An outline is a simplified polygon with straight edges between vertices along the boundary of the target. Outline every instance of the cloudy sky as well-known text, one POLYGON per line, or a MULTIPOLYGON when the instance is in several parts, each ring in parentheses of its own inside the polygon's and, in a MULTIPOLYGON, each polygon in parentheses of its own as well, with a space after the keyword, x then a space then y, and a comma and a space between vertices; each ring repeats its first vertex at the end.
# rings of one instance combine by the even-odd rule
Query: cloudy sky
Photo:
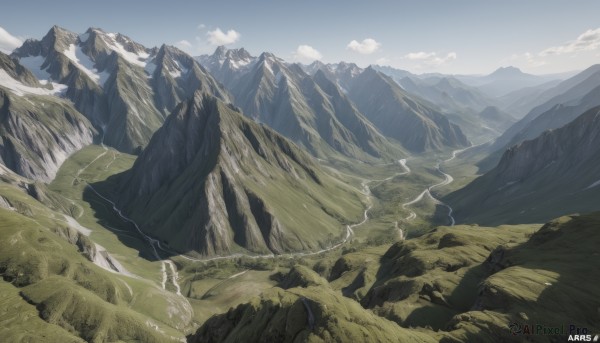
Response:
POLYGON ((553 73, 583 69, 600 61, 600 1, 511 0, 495 1, 464 0, 414 1, 277 1, 273 0, 253 1, 186 1, 180 0, 118 1, 112 0, 75 2, 66 0, 38 1, 21 0, 3 3, 0 15, 0 50, 8 52, 26 38, 40 38, 55 24, 76 32, 83 32, 89 27, 99 27, 110 32, 120 32, 147 46, 156 46, 164 43, 174 45, 194 55, 212 53, 217 45, 245 48, 255 55, 267 50, 289 61, 311 62, 316 59, 326 62, 351 61, 363 66, 374 64, 388 65, 417 73, 434 72, 470 74, 491 72, 501 66, 513 65, 533 74, 553 73))

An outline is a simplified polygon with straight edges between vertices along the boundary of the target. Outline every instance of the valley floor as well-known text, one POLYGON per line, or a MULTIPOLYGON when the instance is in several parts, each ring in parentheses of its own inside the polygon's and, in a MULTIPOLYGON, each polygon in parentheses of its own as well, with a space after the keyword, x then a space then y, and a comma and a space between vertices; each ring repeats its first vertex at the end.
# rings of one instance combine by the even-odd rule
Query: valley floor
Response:
MULTIPOLYGON (((323 254, 339 257, 344 249, 354 246, 389 244, 405 237, 413 237, 429 230, 436 224, 451 224, 446 207, 428 193, 436 185, 441 189, 448 184, 448 179, 435 165, 452 156, 452 152, 429 157, 416 157, 378 165, 363 165, 351 168, 332 165, 328 166, 332 174, 338 176, 339 182, 347 183, 361 190, 364 195, 365 213, 362 221, 346 226, 345 240, 319 251, 302 252, 280 256, 239 253, 229 257, 198 258, 177 254, 159 242, 145 235, 134 222, 115 208, 111 200, 115 196, 110 188, 100 189, 90 185, 102 181, 110 180, 110 176, 129 169, 135 157, 101 146, 92 145, 81 150, 66 161, 49 187, 72 202, 75 210, 72 215, 82 226, 91 231, 90 238, 100 245, 134 277, 151 281, 158 287, 180 296, 183 303, 188 302, 193 309, 195 323, 201 323, 212 315, 223 312, 230 307, 244 302, 276 284, 269 279, 270 271, 286 270, 303 259, 322 258, 323 254), (418 197, 427 191, 428 197, 418 197), (416 198, 409 206, 405 204, 416 198)), ((130 288, 128 281, 121 281, 130 288)))
MULTIPOLYGON (((89 239, 104 249, 110 258, 94 262, 101 267, 112 271, 102 274, 115 282, 120 293, 116 306, 149 318, 153 330, 174 339, 182 340, 210 318, 243 304, 276 287, 281 287, 283 277, 299 266, 308 266, 326 279, 325 283, 335 292, 340 292, 354 303, 358 301, 370 311, 405 326, 407 318, 391 313, 397 309, 382 307, 378 309, 365 303, 367 295, 373 300, 376 285, 388 280, 381 273, 382 264, 390 253, 390 247, 423 236, 438 226, 454 224, 451 208, 437 199, 445 194, 465 184, 475 176, 475 169, 462 160, 462 151, 452 151, 426 156, 411 157, 380 165, 350 164, 340 160, 333 164, 322 162, 339 181, 359 189, 364 196, 364 211, 362 221, 339 228, 346 231, 343 241, 334 243, 320 251, 302 252, 279 256, 269 255, 259 256, 243 251, 234 255, 205 259, 177 254, 164 244, 144 234, 136 224, 117 209, 111 201, 115 196, 110 177, 131 167, 135 157, 101 146, 91 145, 73 155, 65 162, 48 189, 68 199, 71 219, 67 223, 89 235, 89 239), (94 185, 102 181, 102 188, 94 185)), ((520 241, 540 227, 535 225, 511 230, 518 233, 520 241)), ((439 309, 443 318, 460 311, 451 306, 452 310, 439 309)), ((477 252, 483 260, 495 246, 486 246, 487 252, 477 252)), ((16 328, 13 322, 3 321, 7 328, 16 328)), ((424 324, 410 321, 412 327, 424 324)), ((4 282, 0 286, 12 288, 4 282)))

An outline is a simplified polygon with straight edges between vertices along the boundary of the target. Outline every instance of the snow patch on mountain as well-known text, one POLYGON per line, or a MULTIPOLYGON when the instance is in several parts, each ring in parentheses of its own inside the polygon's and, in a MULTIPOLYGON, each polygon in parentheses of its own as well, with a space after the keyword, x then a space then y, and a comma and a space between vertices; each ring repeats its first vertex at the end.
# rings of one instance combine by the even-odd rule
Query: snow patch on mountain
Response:
POLYGON ((67 50, 62 53, 71 60, 78 68, 89 76, 93 81, 102 86, 103 86, 110 74, 106 72, 99 72, 94 66, 94 62, 85 54, 83 52, 80 47, 74 44, 70 44, 67 50))
POLYGON ((36 87, 31 87, 24 84, 19 81, 14 79, 4 70, 0 70, 0 86, 4 87, 12 91, 16 96, 22 96, 26 94, 47 95, 55 95, 59 94, 65 90, 67 86, 60 84, 56 83, 52 83, 53 89, 49 89, 36 87))
POLYGON ((143 68, 145 67, 147 63, 146 61, 150 55, 146 52, 142 51, 137 53, 128 51, 116 38, 116 34, 112 33, 108 33, 102 38, 111 50, 115 51, 128 62, 139 66, 143 68), (103 39, 109 37, 109 39, 103 39))
POLYGON ((240 68, 248 66, 254 60, 250 59, 239 59, 241 60, 230 59, 230 64, 233 69, 240 69, 240 68))
POLYGON ((177 78, 188 73, 189 71, 189 69, 184 67, 176 60, 173 61, 176 67, 176 69, 174 70, 170 70, 169 73, 173 78, 177 78))
POLYGON ((268 62, 271 62, 266 60, 262 62, 264 63, 263 64, 268 71, 273 75, 275 74, 272 68, 271 63, 268 62))

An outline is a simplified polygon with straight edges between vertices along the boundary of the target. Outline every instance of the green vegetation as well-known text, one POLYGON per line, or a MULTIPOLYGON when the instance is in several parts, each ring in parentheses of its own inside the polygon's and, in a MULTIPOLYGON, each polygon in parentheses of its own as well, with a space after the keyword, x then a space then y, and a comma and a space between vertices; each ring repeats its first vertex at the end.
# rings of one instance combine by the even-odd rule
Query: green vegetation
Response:
POLYGON ((498 165, 464 187, 446 196, 444 201, 449 203, 455 208, 457 220, 466 223, 477 223, 481 225, 491 225, 544 222, 561 215, 590 212, 598 210, 598 199, 600 195, 600 188, 597 183, 600 175, 600 152, 597 148, 600 143, 598 132, 600 128, 600 107, 595 107, 581 114, 574 121, 560 128, 548 131, 538 137, 515 146, 505 152, 498 165))
POLYGON ((259 342, 329 342, 340 341, 349 342, 353 341, 394 342, 433 342, 438 341, 430 335, 401 328, 386 319, 381 318, 362 308, 359 304, 340 295, 325 286, 305 288, 293 288, 286 291, 279 288, 273 288, 247 304, 241 305, 226 314, 209 319, 195 335, 189 338, 189 342, 235 342, 244 341, 259 342))
MULTIPOLYGON (((498 167, 480 178, 477 164, 486 157, 487 149, 474 147, 452 161, 450 147, 462 147, 468 143, 461 129, 449 121, 462 122, 478 140, 493 133, 481 123, 508 126, 512 119, 495 108, 447 115, 379 72, 345 63, 308 74, 297 65, 287 65, 267 52, 248 66, 246 75, 235 75, 232 90, 244 113, 231 104, 228 93, 192 57, 170 46, 149 50, 125 37, 90 28, 85 38, 54 26, 42 42, 28 39, 15 55, 44 59, 44 69, 55 80, 69 86, 64 98, 40 95, 17 96, 0 86, 0 340, 11 342, 205 342, 275 341, 288 342, 447 342, 532 340, 549 342, 563 337, 513 337, 507 328, 514 323, 585 328, 594 333, 600 330, 599 268, 598 259, 600 212, 558 218, 544 225, 534 224, 570 211, 598 209, 598 108, 588 112, 572 123, 509 150, 498 167), (98 81, 69 58, 75 45, 91 58, 107 80, 98 81), (149 66, 144 68, 110 46, 115 40, 149 66), (455 218, 488 225, 451 225, 455 218)), ((31 87, 43 87, 31 72, 0 52, 0 68, 31 87)), ((472 92, 452 80, 439 81, 428 97, 441 106, 454 96, 442 90, 472 92)), ((462 98, 470 106, 488 106, 487 101, 474 92, 474 97, 462 98)))
MULTIPOLYGON (((55 219, 39 217, 30 218, 10 210, 0 209, 1 220, 0 225, 0 271, 3 276, 5 287, 19 287, 19 293, 24 301, 35 305, 42 319, 88 341, 100 342, 108 340, 141 340, 151 342, 162 342, 170 339, 169 335, 178 336, 178 332, 147 316, 152 314, 147 311, 142 314, 135 312, 134 298, 147 296, 143 290, 156 287, 148 283, 141 289, 129 290, 136 283, 128 284, 132 279, 126 276, 119 277, 94 265, 83 253, 89 246, 85 238, 80 237, 75 245, 66 238, 77 236, 75 232, 60 221, 55 219), (148 321, 153 322, 163 333, 147 325, 148 321)), ((61 334, 68 341, 78 341, 58 329, 48 329, 49 338, 61 334)), ((7 322, 7 326, 17 325, 9 330, 18 332, 19 321, 7 322)), ((3 310, 15 314, 15 308, 3 306, 3 310)), ((26 341, 28 336, 24 335, 18 339, 26 341)), ((13 303, 18 302, 14 299, 8 299, 13 303)), ((16 310, 25 305, 17 305, 16 310)))
MULTIPOLYGON (((595 332, 599 331, 597 286, 600 267, 595 263, 600 239, 597 228, 600 223, 600 212, 587 215, 563 217, 543 226, 537 225, 504 226, 493 228, 470 226, 443 227, 417 238, 396 243, 389 248, 385 246, 344 253, 335 263, 329 256, 311 262, 316 273, 304 267, 295 267, 286 274, 279 275, 280 286, 288 289, 273 288, 243 305, 208 320, 191 339, 192 342, 232 342, 247 336, 253 340, 302 341, 368 340, 383 341, 392 337, 397 340, 457 342, 462 341, 510 341, 514 339, 508 327, 514 322, 525 324, 537 323, 555 327, 574 325, 595 332), (370 318, 377 318, 377 333, 370 318), (329 285, 316 272, 330 279, 329 285), (349 297, 359 300, 362 308, 349 297)), ((528 336, 534 341, 547 341, 551 336, 528 336)))
MULTIPOLYGON (((108 208, 96 213, 81 197, 89 176, 101 177, 115 172, 110 168, 127 168, 132 162, 128 156, 98 147, 90 146, 70 158, 62 167, 54 183, 48 186, 26 180, 10 173, 5 173, 0 184, 0 195, 4 209, 0 207, 0 270, 5 280, 20 288, 20 294, 29 302, 38 306, 41 318, 70 334, 90 341, 121 340, 163 341, 176 340, 191 327, 192 310, 186 299, 173 293, 160 289, 161 265, 139 256, 148 246, 108 208), (94 243, 101 245, 135 277, 106 271, 90 262, 98 252, 94 243), (76 230, 63 214, 72 216, 91 233, 89 238, 76 230), (26 191, 36 196, 42 203, 28 195, 26 191), (113 233, 99 223, 115 229, 113 233)), ((26 329, 21 337, 15 337, 16 341, 27 339, 26 329)), ((15 314, 11 308, 2 306, 3 311, 15 314)), ((52 333, 55 329, 48 329, 48 337, 54 337, 52 333)), ((61 339, 47 341, 64 341, 61 339)))
POLYGON ((326 249, 344 240, 347 235, 346 225, 361 221, 364 206, 362 196, 354 187, 338 182, 318 166, 311 157, 285 138, 266 127, 255 123, 222 102, 199 93, 183 104, 170 116, 129 172, 112 178, 120 183, 118 204, 146 231, 174 250, 204 256, 227 255, 234 253, 285 253, 326 249), (166 150, 165 145, 177 153, 166 150), (188 135, 185 141, 178 138, 188 135))
POLYGON ((0 335, 5 342, 37 342, 44 343, 63 342, 67 343, 76 342, 85 342, 80 338, 75 336, 59 326, 50 324, 41 318, 38 311, 35 306, 26 302, 20 294, 18 288, 8 282, 2 280, 0 283, 0 335))

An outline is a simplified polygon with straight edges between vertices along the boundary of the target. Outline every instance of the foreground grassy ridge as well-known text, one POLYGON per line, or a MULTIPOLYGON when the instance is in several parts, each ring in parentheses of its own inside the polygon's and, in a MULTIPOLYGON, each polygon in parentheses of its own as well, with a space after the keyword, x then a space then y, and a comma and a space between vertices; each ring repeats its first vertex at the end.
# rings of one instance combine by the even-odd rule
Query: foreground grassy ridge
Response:
MULTIPOLYGON (((545 225, 523 244, 515 246, 502 246, 495 250, 486 261, 485 265, 492 274, 481 285, 477 300, 472 311, 456 318, 451 323, 451 329, 459 328, 458 332, 465 331, 458 337, 468 337, 467 332, 476 332, 490 328, 505 329, 507 321, 522 323, 538 323, 553 327, 574 325, 580 328, 586 327, 591 333, 600 333, 600 299, 598 295, 600 280, 600 266, 597 262, 600 255, 597 248, 600 244, 600 213, 596 212, 591 214, 561 217, 545 225)), ((536 337, 540 342, 545 340, 541 337, 536 337)))
MULTIPOLYGON (((21 294, 45 310, 47 315, 44 319, 68 330, 78 336, 97 341, 142 337, 149 340, 163 341, 182 337, 182 333, 191 328, 192 311, 186 299, 160 287, 161 277, 161 263, 152 262, 140 256, 149 247, 107 207, 101 212, 92 211, 89 204, 80 198, 86 183, 81 179, 91 173, 104 177, 102 173, 111 174, 110 168, 127 165, 127 156, 116 153, 113 161, 112 149, 98 159, 105 150, 101 147, 91 146, 72 156, 64 165, 54 183, 49 186, 37 184, 7 172, 1 176, 0 189, 0 212, 0 226, 2 241, 0 252, 0 265, 4 278, 20 288, 21 294), (105 271, 89 262, 94 250, 94 242, 99 243, 135 277, 105 271), (70 215, 91 231, 90 238, 80 234, 67 221, 64 214, 70 215), (102 327, 92 333, 86 318, 102 327), (75 305, 85 310, 69 313, 63 311, 75 305), (119 329, 120 321, 132 324, 124 331, 119 329), (100 222, 115 230, 107 230, 100 222), (84 170, 73 180, 80 169, 84 170), (32 193, 37 199, 25 193, 32 193), (53 289, 56 293, 46 293, 53 289)), ((6 307, 7 313, 14 313, 6 307)))
MULTIPOLYGON (((189 338, 189 342, 237 342, 241 341, 258 342, 352 342, 436 342, 434 335, 404 329, 387 320, 383 319, 364 309, 357 303, 342 296, 325 285, 314 286, 309 283, 307 288, 296 287, 286 290, 274 288, 248 303, 231 310, 226 314, 209 319, 194 336, 189 338)), ((319 276, 309 276, 310 280, 319 276)))
POLYGON ((487 276, 487 272, 481 265, 493 250, 499 245, 511 242, 515 243, 525 241, 527 236, 536 230, 540 226, 488 228, 460 226, 450 228, 442 227, 417 239, 397 243, 388 250, 381 260, 381 266, 377 273, 377 281, 361 301, 364 306, 404 326, 428 326, 434 329, 443 329, 452 317, 471 308, 477 296, 479 283, 487 276))
POLYGON ((19 293, 19 289, 8 282, 2 280, 0 283, 0 337, 7 342, 63 342, 67 343, 76 342, 84 342, 82 339, 70 333, 66 330, 59 326, 50 324, 41 318, 38 311, 34 305, 28 303, 19 293))
MULTIPOLYGON (((397 243, 390 248, 382 258, 376 281, 361 301, 362 305, 406 327, 427 327, 448 331, 449 338, 464 341, 485 339, 492 340, 507 339, 508 325, 513 322, 534 323, 557 326, 573 324, 597 332, 598 328, 600 301, 597 297, 600 267, 595 263, 600 236, 597 229, 600 221, 600 212, 589 215, 562 217, 538 229, 540 225, 501 226, 495 229, 472 226, 440 227, 436 231, 419 238, 397 243)), ((372 269, 368 264, 355 259, 343 276, 372 269)))
MULTIPOLYGON (((333 254, 316 260, 305 260, 315 271, 297 265, 288 272, 275 277, 279 286, 267 291, 247 304, 241 305, 225 314, 212 317, 199 330, 191 341, 233 342, 242 337, 251 337, 257 341, 274 339, 288 342, 311 341, 383 341, 392 337, 397 341, 418 341, 418 339, 449 342, 494 341, 515 341, 525 337, 512 337, 508 326, 514 322, 525 324, 541 324, 551 327, 575 325, 598 333, 600 300, 597 296, 600 268, 596 263, 600 241, 600 212, 589 215, 562 217, 546 225, 524 225, 489 228, 473 226, 442 227, 420 237, 380 247, 349 249, 336 260, 333 254), (378 321, 377 331, 385 334, 380 337, 373 333, 370 319, 373 315, 378 321), (305 301, 313 313, 313 320, 306 309, 305 301)), ((527 336, 528 340, 544 342, 563 337, 527 336)))
MULTIPOLYGON (((52 338, 59 335, 67 341, 76 341, 75 336, 94 342, 122 340, 139 340, 151 342, 161 342, 173 340, 170 334, 177 335, 176 331, 161 323, 134 311, 129 307, 136 294, 130 291, 128 284, 131 278, 108 272, 98 267, 88 260, 69 239, 76 237, 77 233, 59 221, 42 224, 34 218, 29 218, 11 210, 0 209, 0 238, 0 271, 4 278, 3 284, 11 283, 10 287, 19 287, 19 295, 29 303, 36 305, 39 317, 49 323, 43 332, 47 329, 49 336, 40 341, 57 341, 52 338), (57 328, 51 328, 50 324, 54 324, 57 328), (153 323, 155 327, 146 324, 153 323)), ((3 304, 1 312, 19 316, 20 310, 24 305, 13 299, 3 304)), ((20 321, 6 322, 6 328, 11 332, 19 332, 20 321)), ((89 243, 80 243, 85 238, 79 237, 77 242, 80 250, 89 243)), ((29 336, 14 337, 19 341, 27 341, 29 336)))

